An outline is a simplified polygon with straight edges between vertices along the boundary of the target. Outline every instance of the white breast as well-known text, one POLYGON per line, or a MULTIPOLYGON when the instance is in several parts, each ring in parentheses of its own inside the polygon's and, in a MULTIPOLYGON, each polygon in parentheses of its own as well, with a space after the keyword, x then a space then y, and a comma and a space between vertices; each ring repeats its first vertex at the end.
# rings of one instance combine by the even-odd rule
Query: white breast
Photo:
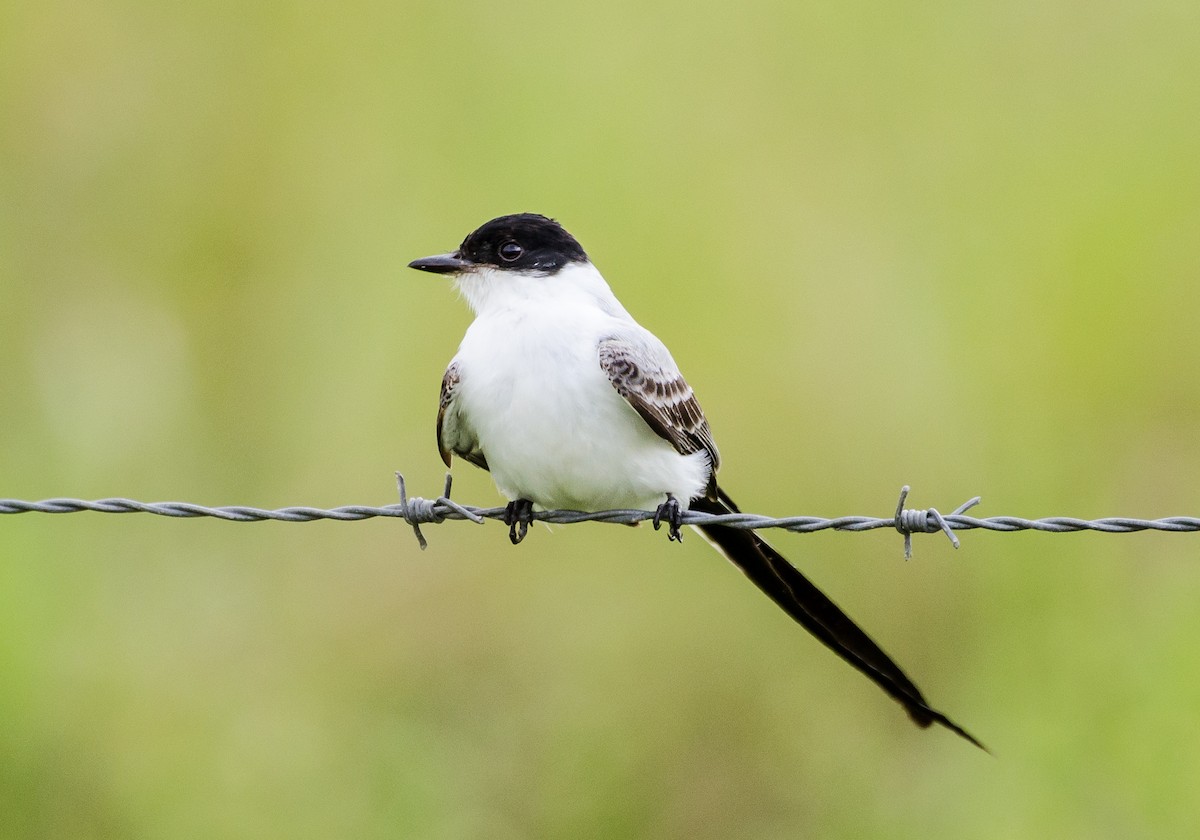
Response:
POLYGON ((552 278, 520 279, 504 278, 506 298, 476 307, 479 315, 468 330, 457 354, 460 382, 455 393, 459 421, 474 433, 498 487, 508 499, 526 498, 547 509, 654 508, 672 494, 684 504, 704 490, 709 469, 705 453, 679 454, 670 443, 655 434, 612 386, 599 364, 597 349, 600 340, 632 330, 642 330, 616 302, 596 301, 591 290, 581 299, 577 286, 564 283, 561 275, 552 278), (521 284, 546 283, 541 287, 525 289, 521 284))

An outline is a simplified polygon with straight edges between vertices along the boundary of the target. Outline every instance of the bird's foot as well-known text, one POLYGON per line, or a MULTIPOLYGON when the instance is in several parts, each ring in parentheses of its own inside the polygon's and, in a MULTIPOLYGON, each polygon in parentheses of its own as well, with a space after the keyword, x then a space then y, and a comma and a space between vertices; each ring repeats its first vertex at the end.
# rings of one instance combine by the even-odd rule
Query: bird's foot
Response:
POLYGON ((533 520, 533 502, 527 499, 519 499, 508 503, 505 509, 503 520, 510 527, 509 540, 515 545, 519 543, 526 537, 529 525, 533 520))
POLYGON ((668 541, 682 542, 682 535, 680 530, 682 523, 682 508, 678 500, 672 494, 667 494, 667 501, 657 507, 653 520, 654 530, 659 530, 664 519, 668 525, 668 541))

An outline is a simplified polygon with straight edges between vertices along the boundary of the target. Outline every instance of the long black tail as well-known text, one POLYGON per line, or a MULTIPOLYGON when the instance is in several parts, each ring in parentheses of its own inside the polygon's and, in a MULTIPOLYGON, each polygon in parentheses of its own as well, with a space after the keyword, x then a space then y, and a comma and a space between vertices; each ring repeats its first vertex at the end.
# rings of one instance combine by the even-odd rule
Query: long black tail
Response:
MULTIPOLYGON (((924 728, 935 722, 949 729, 982 749, 987 749, 978 740, 942 713, 931 707, 915 685, 889 656, 833 602, 760 537, 754 531, 702 525, 698 529, 762 591, 804 628, 903 705, 914 722, 924 728)), ((719 487, 716 500, 701 498, 692 501, 690 509, 715 514, 737 513, 739 508, 719 487)))

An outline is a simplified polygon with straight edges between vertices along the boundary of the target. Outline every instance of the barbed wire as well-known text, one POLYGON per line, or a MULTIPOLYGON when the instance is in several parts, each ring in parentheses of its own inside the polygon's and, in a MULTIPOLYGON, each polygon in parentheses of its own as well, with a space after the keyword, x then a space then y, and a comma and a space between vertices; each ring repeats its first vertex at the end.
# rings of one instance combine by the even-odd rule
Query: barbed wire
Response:
MULTIPOLYGON (((1106 533, 1126 533, 1143 531, 1200 532, 1200 517, 1185 516, 1150 519, 1111 517, 1092 520, 1061 516, 1032 519, 1011 516, 971 517, 964 512, 981 502, 977 496, 944 515, 934 508, 912 510, 904 507, 910 487, 902 487, 895 513, 892 517, 844 516, 831 518, 812 516, 771 517, 750 513, 712 514, 696 511, 682 512, 682 525, 708 524, 748 530, 779 529, 801 534, 827 530, 858 532, 891 527, 904 536, 906 558, 910 558, 912 533, 944 533, 956 549, 960 543, 954 531, 981 529, 1000 532, 1033 531, 1064 533, 1088 530, 1106 533)), ((382 506, 351 505, 328 509, 300 506, 269 510, 246 506, 211 507, 185 502, 143 502, 122 498, 110 498, 90 501, 70 498, 55 498, 38 501, 0 499, 0 514, 40 513, 57 514, 90 511, 104 513, 146 513, 177 518, 209 517, 236 522, 272 521, 309 522, 317 520, 358 521, 379 517, 401 518, 412 527, 422 550, 428 546, 419 526, 460 519, 482 524, 487 519, 503 520, 505 507, 481 507, 460 504, 449 499, 452 480, 448 473, 442 495, 434 499, 408 497, 403 475, 396 473, 401 503, 382 506)), ((534 511, 533 520, 554 524, 598 522, 630 525, 655 519, 655 511, 625 509, 590 512, 564 510, 534 511)))

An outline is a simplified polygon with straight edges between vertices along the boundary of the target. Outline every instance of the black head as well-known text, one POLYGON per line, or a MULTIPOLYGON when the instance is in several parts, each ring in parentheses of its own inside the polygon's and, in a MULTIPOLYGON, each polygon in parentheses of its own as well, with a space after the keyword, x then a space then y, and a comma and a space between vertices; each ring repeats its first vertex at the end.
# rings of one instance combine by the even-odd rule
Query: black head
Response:
POLYGON ((536 214, 526 213, 500 217, 489 221, 467 236, 455 253, 416 260, 409 264, 412 268, 439 273, 456 273, 480 266, 550 275, 573 262, 584 263, 589 259, 577 241, 553 219, 536 214))

